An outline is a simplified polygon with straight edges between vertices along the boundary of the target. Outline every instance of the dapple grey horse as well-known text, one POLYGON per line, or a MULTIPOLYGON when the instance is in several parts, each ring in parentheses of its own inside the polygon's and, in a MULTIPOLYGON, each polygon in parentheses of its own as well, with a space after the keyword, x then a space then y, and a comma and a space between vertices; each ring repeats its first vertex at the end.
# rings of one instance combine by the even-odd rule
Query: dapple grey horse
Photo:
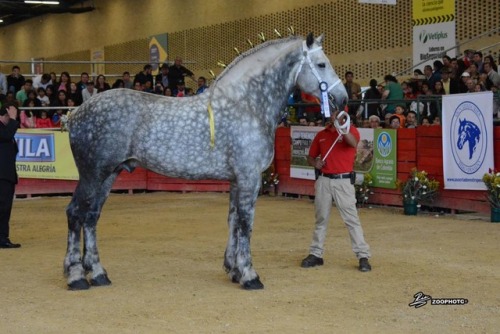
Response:
POLYGON ((304 91, 319 97, 327 94, 340 109, 347 103, 347 92, 322 49, 323 35, 315 39, 311 33, 306 39, 294 36, 265 42, 241 54, 229 65, 204 93, 193 97, 173 98, 124 89, 115 89, 100 93, 81 105, 72 115, 68 122, 71 147, 80 178, 71 201, 66 210, 68 221, 68 238, 64 269, 69 289, 78 290, 112 284, 100 262, 96 240, 96 227, 104 203, 118 174, 123 170, 131 171, 140 166, 166 176, 190 179, 214 179, 230 181, 230 196, 228 220, 229 234, 223 265, 231 280, 246 289, 262 289, 263 285, 252 265, 250 242, 253 226, 255 205, 261 183, 261 174, 273 160, 275 131, 286 105, 288 97, 296 85, 304 91), (83 229, 83 255, 80 250, 80 238, 83 229))

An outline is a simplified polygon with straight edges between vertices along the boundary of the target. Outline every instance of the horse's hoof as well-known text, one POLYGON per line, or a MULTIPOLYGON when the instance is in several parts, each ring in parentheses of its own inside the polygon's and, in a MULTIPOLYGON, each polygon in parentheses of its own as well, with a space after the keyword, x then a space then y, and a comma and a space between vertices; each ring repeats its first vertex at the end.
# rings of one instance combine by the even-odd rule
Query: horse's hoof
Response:
POLYGON ((258 276, 257 278, 254 279, 246 282, 243 284, 243 288, 246 290, 256 290, 263 289, 264 287, 258 276))
POLYGON ((91 279, 91 285, 94 286, 104 286, 111 285, 111 282, 107 276, 108 275, 102 274, 96 277, 91 279))
POLYGON ((68 289, 71 290, 75 291, 76 290, 86 290, 90 288, 90 286, 87 280, 82 278, 76 281, 69 283, 68 284, 68 289))

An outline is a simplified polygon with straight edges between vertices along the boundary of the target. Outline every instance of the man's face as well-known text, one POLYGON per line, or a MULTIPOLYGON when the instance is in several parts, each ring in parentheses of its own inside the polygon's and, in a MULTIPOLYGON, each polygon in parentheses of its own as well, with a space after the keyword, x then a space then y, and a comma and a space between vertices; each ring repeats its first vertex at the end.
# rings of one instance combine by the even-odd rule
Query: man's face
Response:
POLYGON ((406 120, 408 124, 413 125, 417 124, 416 123, 416 115, 413 113, 408 113, 407 118, 406 120))
POLYGON ((176 66, 181 66, 182 64, 182 59, 179 57, 177 57, 174 62, 176 66))
POLYGON ((205 81, 202 79, 198 79, 198 81, 197 82, 199 87, 203 86, 204 84, 205 86, 205 81))
POLYGON ((26 92, 31 91, 32 89, 32 83, 28 82, 25 82, 24 88, 26 92))
POLYGON ((17 68, 13 68, 12 73, 14 76, 18 76, 20 72, 21 71, 17 68))
POLYGON ((474 54, 473 58, 474 62, 480 62, 482 60, 480 55, 478 54, 474 54))
POLYGON ((85 74, 81 76, 81 80, 83 83, 87 83, 89 80, 89 76, 85 74))
POLYGON ((346 82, 352 82, 353 80, 353 75, 351 74, 347 74, 346 77, 346 82))

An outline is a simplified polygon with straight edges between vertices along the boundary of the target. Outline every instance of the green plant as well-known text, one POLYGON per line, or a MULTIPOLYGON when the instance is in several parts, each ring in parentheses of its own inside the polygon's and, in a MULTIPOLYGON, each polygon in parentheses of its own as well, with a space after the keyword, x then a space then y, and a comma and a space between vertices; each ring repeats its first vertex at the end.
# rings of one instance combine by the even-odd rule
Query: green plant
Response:
POLYGON ((491 206, 495 208, 500 208, 500 173, 495 170, 489 169, 489 172, 484 174, 482 180, 487 188, 487 198, 491 206))
POLYGON ((419 203, 424 202, 428 202, 434 199, 438 192, 439 186, 439 182, 434 179, 428 177, 427 172, 423 171, 419 171, 413 167, 408 178, 406 181, 397 180, 397 187, 401 191, 404 203, 413 202, 419 203))
POLYGON ((358 206, 363 206, 367 203, 369 199, 369 195, 372 194, 371 189, 371 184, 373 183, 371 174, 367 173, 366 172, 363 176, 363 182, 360 184, 355 184, 355 192, 358 206))

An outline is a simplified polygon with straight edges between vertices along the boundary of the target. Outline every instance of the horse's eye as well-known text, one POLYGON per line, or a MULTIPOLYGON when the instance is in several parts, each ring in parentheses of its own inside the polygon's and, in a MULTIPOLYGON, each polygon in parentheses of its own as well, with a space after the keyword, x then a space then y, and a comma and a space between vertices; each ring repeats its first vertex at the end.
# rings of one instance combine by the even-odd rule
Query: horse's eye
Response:
POLYGON ((325 68, 326 67, 325 63, 320 63, 319 62, 318 67, 322 68, 325 68))

